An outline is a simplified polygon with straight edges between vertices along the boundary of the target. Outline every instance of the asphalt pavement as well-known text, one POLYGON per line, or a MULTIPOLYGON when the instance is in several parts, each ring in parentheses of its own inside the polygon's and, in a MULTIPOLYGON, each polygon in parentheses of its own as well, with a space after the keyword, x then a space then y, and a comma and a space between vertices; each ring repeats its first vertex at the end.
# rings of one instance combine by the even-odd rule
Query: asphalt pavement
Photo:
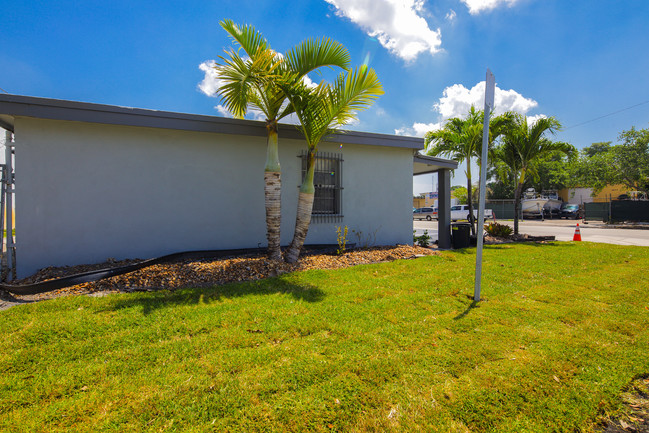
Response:
MULTIPOLYGON (((582 241, 616 244, 621 245, 649 246, 649 225, 610 225, 600 222, 585 222, 578 220, 547 219, 545 220, 529 220, 519 221, 519 232, 535 236, 554 236, 559 241, 572 241, 578 223, 582 241)), ((418 236, 426 230, 433 241, 437 240, 438 236, 437 229, 437 221, 413 221, 413 228, 418 236)), ((513 220, 500 220, 499 223, 513 226, 513 220)))

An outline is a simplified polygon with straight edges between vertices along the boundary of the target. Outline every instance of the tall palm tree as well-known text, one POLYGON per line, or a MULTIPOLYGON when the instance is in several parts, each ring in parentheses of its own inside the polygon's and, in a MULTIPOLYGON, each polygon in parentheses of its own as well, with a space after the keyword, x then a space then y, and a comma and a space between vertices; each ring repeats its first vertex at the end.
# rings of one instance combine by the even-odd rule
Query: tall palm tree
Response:
POLYGON ((297 261, 309 229, 315 193, 314 180, 315 162, 318 144, 325 137, 356 118, 357 111, 368 108, 383 92, 382 87, 374 71, 364 66, 360 68, 341 73, 333 84, 320 83, 316 88, 310 89, 306 87, 287 89, 291 103, 300 122, 299 126, 307 143, 307 161, 306 174, 300 187, 294 237, 285 257, 287 262, 292 263, 297 261))
MULTIPOLYGON (((480 167, 481 163, 484 112, 476 109, 472 105, 466 118, 450 118, 440 130, 428 132, 425 137, 425 141, 428 155, 435 156, 444 155, 461 163, 466 162, 465 174, 467 179, 467 203, 469 207, 469 220, 472 234, 475 235, 475 220, 473 210, 471 160, 475 157, 480 167)), ((489 125, 489 145, 502 134, 511 118, 511 114, 507 113, 492 118, 489 125)))
POLYGON ((541 118, 529 126, 526 115, 515 114, 512 121, 503 136, 502 144, 495 153, 500 163, 500 172, 502 176, 508 174, 514 178, 516 186, 514 196, 515 205, 514 214, 514 235, 519 233, 518 226, 522 191, 526 180, 528 176, 537 176, 535 165, 539 160, 553 154, 559 154, 570 156, 574 154, 575 148, 568 143, 552 141, 544 136, 548 133, 553 134, 561 128, 560 122, 555 117, 541 118))
POLYGON ((236 45, 245 52, 246 57, 241 57, 238 50, 230 49, 225 56, 220 56, 221 62, 216 64, 217 76, 224 82, 218 91, 227 109, 236 117, 242 118, 250 108, 261 111, 266 118, 267 140, 267 157, 264 169, 264 183, 268 252, 269 257, 273 260, 281 260, 280 239, 281 212, 281 171, 278 148, 278 122, 293 112, 293 107, 288 101, 285 91, 287 85, 300 86, 305 76, 315 69, 326 66, 348 69, 350 61, 350 56, 346 48, 339 43, 327 38, 306 40, 282 56, 271 49, 267 40, 252 25, 238 25, 230 20, 225 20, 220 23, 236 45), (283 87, 277 85, 278 77, 282 77, 283 87))

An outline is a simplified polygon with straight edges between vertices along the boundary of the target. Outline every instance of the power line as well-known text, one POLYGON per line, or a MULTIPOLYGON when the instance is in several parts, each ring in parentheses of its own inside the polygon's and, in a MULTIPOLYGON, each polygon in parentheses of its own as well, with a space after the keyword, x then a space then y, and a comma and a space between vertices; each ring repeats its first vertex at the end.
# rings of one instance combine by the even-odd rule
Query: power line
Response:
POLYGON ((649 103, 649 100, 643 102, 624 108, 608 114, 589 120, 566 128, 563 128, 564 131, 573 128, 587 124, 601 119, 607 117, 611 116, 630 109, 649 103))
POLYGON ((8 94, 10 93, 4 90, 4 89, 0 87, 0 90, 7 94, 8 94))

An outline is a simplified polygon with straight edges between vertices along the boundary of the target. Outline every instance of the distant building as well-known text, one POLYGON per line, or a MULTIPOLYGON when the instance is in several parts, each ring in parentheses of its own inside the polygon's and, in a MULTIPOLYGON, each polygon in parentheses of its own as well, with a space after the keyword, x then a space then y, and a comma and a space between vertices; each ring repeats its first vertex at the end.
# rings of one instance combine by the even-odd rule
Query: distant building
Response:
POLYGON ((597 194, 593 196, 593 188, 566 188, 559 191, 558 194, 564 202, 572 204, 579 204, 595 202, 605 202, 616 199, 621 195, 627 193, 628 188, 623 185, 614 185, 606 187, 597 194))

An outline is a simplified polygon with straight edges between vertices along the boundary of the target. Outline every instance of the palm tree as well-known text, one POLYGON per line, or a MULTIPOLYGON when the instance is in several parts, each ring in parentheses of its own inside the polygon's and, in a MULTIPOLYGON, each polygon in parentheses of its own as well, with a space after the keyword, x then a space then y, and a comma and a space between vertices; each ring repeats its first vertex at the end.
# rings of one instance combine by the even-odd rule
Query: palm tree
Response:
POLYGON ((287 89, 291 103, 300 122, 300 128, 307 143, 307 163, 306 174, 300 187, 294 237, 285 257, 287 262, 292 263, 297 261, 309 229, 315 192, 314 181, 315 161, 319 142, 325 137, 356 118, 358 110, 368 108, 383 92, 382 87, 374 71, 363 65, 361 68, 341 73, 333 84, 320 83, 316 88, 310 89, 303 85, 299 88, 287 89))
MULTIPOLYGON (((471 165, 471 158, 476 157, 479 167, 481 164, 483 125, 484 112, 476 109, 472 105, 466 118, 452 118, 447 121, 442 129, 429 132, 424 136, 428 155, 435 156, 444 155, 453 159, 459 163, 466 162, 465 174, 467 178, 467 203, 469 207, 469 220, 472 234, 475 235, 473 204, 471 165)), ((489 145, 502 133, 511 118, 509 112, 505 114, 492 118, 489 125, 489 145)))
POLYGON ((236 117, 242 118, 251 107, 262 112, 266 118, 267 140, 267 157, 264 169, 266 221, 269 259, 281 261, 280 236, 281 212, 281 170, 278 151, 278 122, 293 112, 283 88, 277 85, 277 81, 281 76, 284 85, 299 85, 308 73, 323 66, 339 67, 347 70, 350 62, 350 55, 344 46, 327 38, 306 40, 282 56, 272 50, 266 39, 252 25, 238 25, 229 20, 223 20, 220 24, 238 46, 244 51, 247 58, 240 57, 239 50, 230 49, 225 56, 221 56, 222 63, 214 65, 223 84, 218 91, 227 109, 236 117))
POLYGON ((514 199, 515 203, 514 216, 514 234, 518 234, 518 225, 522 191, 526 180, 528 176, 537 176, 535 165, 539 160, 550 155, 559 154, 570 156, 575 153, 575 148, 568 143, 551 141, 543 135, 548 132, 553 134, 561 128, 560 122, 555 117, 541 118, 532 124, 528 125, 527 117, 516 113, 503 136, 502 144, 494 153, 499 162, 499 171, 502 177, 507 175, 513 176, 515 183, 514 199))

